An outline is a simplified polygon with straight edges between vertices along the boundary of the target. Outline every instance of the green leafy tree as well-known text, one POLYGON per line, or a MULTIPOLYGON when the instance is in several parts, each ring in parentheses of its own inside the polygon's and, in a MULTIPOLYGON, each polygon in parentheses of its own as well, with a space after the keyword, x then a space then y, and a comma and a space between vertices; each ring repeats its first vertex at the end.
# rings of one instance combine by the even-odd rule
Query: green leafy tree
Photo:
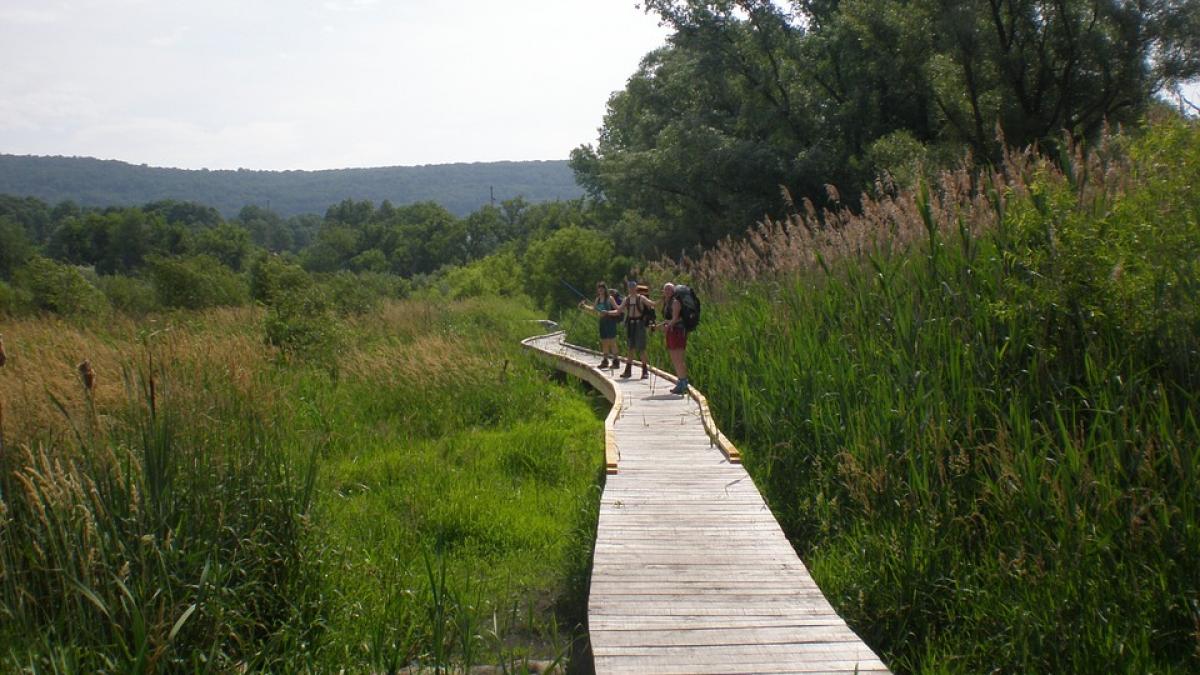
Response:
POLYGON ((312 278, 302 267, 278 255, 258 255, 249 267, 249 290, 252 299, 269 306, 277 303, 285 296, 299 292, 309 287, 314 283, 312 278))
POLYGON ((34 253, 34 249, 28 238, 25 228, 5 215, 0 217, 0 279, 6 279, 11 278, 12 272, 26 262, 34 253))
POLYGON ((0 218, 6 218, 22 226, 29 241, 39 244, 44 243, 53 229, 52 225, 57 219, 55 214, 44 201, 33 197, 19 197, 11 195, 0 195, 0 218))
POLYGON ((581 299, 569 289, 564 282, 568 283, 578 289, 589 289, 609 271, 614 249, 612 242, 599 232, 572 226, 558 230, 544 239, 536 240, 529 245, 524 258, 524 265, 528 280, 527 287, 529 295, 549 309, 561 309, 575 304, 581 299))
POLYGON ((224 222, 218 210, 210 206, 191 201, 161 200, 146 204, 142 209, 147 214, 161 216, 166 223, 172 225, 181 225, 191 230, 198 230, 216 227, 224 222))
POLYGON ((320 230, 313 244, 304 250, 302 256, 303 265, 308 271, 330 273, 348 267, 349 260, 359 253, 359 231, 334 221, 328 221, 320 230))
POLYGON ((211 256, 234 271, 241 271, 244 263, 252 251, 250 231, 239 225, 223 222, 214 228, 201 231, 195 238, 194 251, 198 254, 211 256))
POLYGON ((274 211, 255 205, 247 205, 240 210, 236 219, 250 234, 253 242, 271 252, 279 252, 293 250, 296 243, 295 231, 274 211))

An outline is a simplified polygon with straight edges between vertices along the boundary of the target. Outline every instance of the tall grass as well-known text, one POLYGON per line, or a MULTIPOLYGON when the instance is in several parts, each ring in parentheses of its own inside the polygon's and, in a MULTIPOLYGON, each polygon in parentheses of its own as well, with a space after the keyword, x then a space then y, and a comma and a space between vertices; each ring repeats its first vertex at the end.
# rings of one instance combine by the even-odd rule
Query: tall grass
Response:
POLYGON ((899 672, 1189 672, 1200 669, 1200 359, 1200 310, 1196 302, 1200 271, 1200 130, 1194 123, 1166 122, 1135 139, 1116 137, 1093 153, 1044 160, 1033 153, 1011 153, 1004 167, 978 176, 962 171, 945 174, 939 186, 865 200, 864 215, 801 213, 787 222, 765 224, 745 242, 730 242, 683 270, 662 271, 695 278, 711 301, 688 353, 694 382, 705 391, 723 429, 740 442, 749 470, 834 605, 899 672))
POLYGON ((396 302, 336 326, 340 341, 335 364, 301 360, 266 345, 264 312, 242 309, 175 314, 147 323, 116 320, 104 325, 27 318, 4 326, 8 361, 0 371, 0 405, 5 413, 0 473, 0 669, 62 672, 211 670, 388 672, 403 668, 458 669, 485 662, 517 672, 531 663, 565 665, 575 645, 585 645, 582 608, 601 469, 600 419, 583 391, 557 386, 518 349, 517 339, 537 329, 519 301, 476 300, 432 308, 428 303, 396 302), (84 387, 75 365, 86 357, 95 371, 94 387, 84 387))

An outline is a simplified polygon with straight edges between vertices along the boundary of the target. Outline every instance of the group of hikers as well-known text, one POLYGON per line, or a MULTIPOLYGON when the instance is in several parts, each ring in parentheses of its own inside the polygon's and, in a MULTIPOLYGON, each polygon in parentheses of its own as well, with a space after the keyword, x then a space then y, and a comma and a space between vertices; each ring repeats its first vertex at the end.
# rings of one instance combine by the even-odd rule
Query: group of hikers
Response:
POLYGON ((603 360, 599 365, 600 369, 620 367, 620 358, 617 344, 618 324, 626 324, 627 342, 626 366, 620 378, 632 378, 635 353, 641 363, 641 379, 649 378, 646 351, 649 331, 661 328, 665 335, 666 346, 677 380, 676 386, 670 392, 674 394, 686 394, 688 387, 688 376, 685 357, 688 333, 698 321, 699 306, 693 291, 686 286, 667 283, 663 286, 662 311, 664 320, 661 324, 655 321, 659 304, 649 297, 649 287, 630 279, 627 283, 627 295, 623 298, 603 281, 597 283, 595 300, 591 303, 582 300, 580 306, 599 315, 599 333, 603 360))

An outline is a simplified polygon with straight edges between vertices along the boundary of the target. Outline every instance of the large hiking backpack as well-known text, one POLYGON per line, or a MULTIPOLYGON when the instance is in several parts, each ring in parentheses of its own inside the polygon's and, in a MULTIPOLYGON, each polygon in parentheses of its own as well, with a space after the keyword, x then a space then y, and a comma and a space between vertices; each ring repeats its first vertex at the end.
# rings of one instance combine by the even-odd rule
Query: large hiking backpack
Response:
POLYGON ((674 290, 675 297, 679 299, 681 306, 681 320, 688 331, 694 331, 699 324, 701 312, 701 304, 699 299, 694 290, 684 285, 677 285, 674 290))

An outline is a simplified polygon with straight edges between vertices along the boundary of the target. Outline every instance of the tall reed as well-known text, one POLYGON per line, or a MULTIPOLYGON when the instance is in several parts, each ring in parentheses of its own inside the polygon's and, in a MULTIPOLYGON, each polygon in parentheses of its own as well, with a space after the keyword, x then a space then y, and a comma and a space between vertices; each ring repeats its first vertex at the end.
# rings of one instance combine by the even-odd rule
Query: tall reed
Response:
POLYGON ((825 591, 851 623, 901 672, 1182 672, 1200 669, 1200 394, 1200 309, 1200 196, 1191 181, 1200 171, 1200 130, 1194 122, 1161 122, 1139 136, 1111 137, 1088 155, 1076 148, 1057 158, 1012 151, 1002 167, 975 175, 965 169, 943 174, 938 185, 864 198, 863 214, 803 212, 782 223, 764 223, 744 241, 727 243, 686 267, 659 272, 696 279, 709 299, 700 330, 688 344, 692 381, 705 391, 722 427, 742 444, 747 466, 825 591))

